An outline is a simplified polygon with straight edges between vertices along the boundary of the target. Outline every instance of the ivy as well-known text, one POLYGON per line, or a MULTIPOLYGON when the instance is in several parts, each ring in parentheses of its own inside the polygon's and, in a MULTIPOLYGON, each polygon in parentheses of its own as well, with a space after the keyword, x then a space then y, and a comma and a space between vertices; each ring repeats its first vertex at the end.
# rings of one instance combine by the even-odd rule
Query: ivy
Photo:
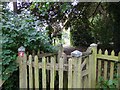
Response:
POLYGON ((2 60, 2 78, 3 80, 7 80, 12 74, 14 71, 18 70, 17 66, 18 66, 15 62, 17 58, 17 51, 20 46, 24 46, 26 49, 26 51, 30 51, 29 52, 33 50, 37 51, 39 49, 44 52, 54 52, 56 51, 55 47, 50 44, 49 42, 50 40, 47 34, 47 30, 39 29, 45 26, 40 23, 42 21, 39 21, 32 15, 27 11, 22 12, 22 13, 17 15, 10 11, 3 8, 3 12, 4 12, 2 16, 3 16, 2 21, 1 19, 2 25, 2 52, 1 56, 2 60))

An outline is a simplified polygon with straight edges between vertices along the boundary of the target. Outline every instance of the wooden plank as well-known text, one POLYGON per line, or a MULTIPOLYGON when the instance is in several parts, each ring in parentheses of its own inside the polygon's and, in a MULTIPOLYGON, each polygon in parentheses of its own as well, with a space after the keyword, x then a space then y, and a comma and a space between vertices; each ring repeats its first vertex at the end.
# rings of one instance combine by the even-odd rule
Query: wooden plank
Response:
POLYGON ((19 69, 19 76, 20 84, 20 88, 27 88, 27 66, 26 61, 27 63, 27 58, 26 53, 23 57, 19 57, 20 62, 19 69))
POLYGON ((40 54, 40 50, 38 50, 37 55, 38 57, 40 54))
POLYGON ((23 69, 22 71, 23 67, 22 69, 23 64, 22 60, 23 62, 22 57, 18 56, 19 68, 19 88, 22 88, 22 84, 23 78, 22 79, 23 75, 23 71, 22 73, 23 69))
POLYGON ((81 69, 83 69, 83 68, 86 64, 87 62, 86 57, 81 66, 81 69))
POLYGON ((115 54, 114 50, 112 50, 111 55, 111 56, 115 56, 115 54))
POLYGON ((39 70, 38 61, 38 57, 39 56, 35 55, 34 60, 35 64, 34 62, 35 67, 34 68, 34 72, 35 84, 35 88, 38 89, 39 87, 39 70))
POLYGON ((77 82, 77 88, 82 88, 82 71, 81 67, 82 57, 78 57, 80 58, 77 60, 77 70, 76 75, 77 73, 77 80, 76 78, 77 82))
POLYGON ((102 59, 104 59, 110 61, 118 61, 118 56, 105 55, 103 55, 97 54, 97 58, 102 59))
POLYGON ((54 57, 55 64, 54 69, 55 73, 54 71, 54 79, 56 76, 56 66, 58 62, 57 61, 57 56, 56 55, 52 56, 54 57))
MULTIPOLYGON (((46 70, 46 75, 47 73, 46 79, 46 83, 49 83, 50 85, 50 70, 46 70)), ((46 62, 47 60, 46 66, 46 68, 48 63, 51 64, 50 62, 51 58, 52 57, 46 57, 46 62)), ((51 70, 51 65, 50 68, 51 70)))
POLYGON ((104 55, 108 55, 108 51, 106 50, 105 49, 104 55))
MULTIPOLYGON (((104 61, 104 80, 107 80, 107 66, 108 62, 106 61, 104 61)), ((108 51, 106 49, 104 54, 107 55, 108 55, 108 51)))
POLYGON ((61 90, 63 87, 63 58, 60 58, 59 63, 59 89, 61 90))
POLYGON ((90 45, 91 47, 93 52, 92 53, 92 57, 93 59, 91 61, 91 66, 92 64, 91 71, 91 76, 92 84, 91 82, 92 86, 91 88, 95 88, 96 86, 96 71, 97 57, 97 44, 92 44, 90 45))
MULTIPOLYGON (((98 75, 97 80, 98 82, 102 72, 101 70, 102 66, 101 68, 101 61, 102 60, 98 59, 98 75)), ((100 48, 98 51, 99 56, 100 55, 102 54, 102 50, 100 48)))
POLYGON ((46 88, 46 58, 44 56, 42 59, 42 88, 46 88))
MULTIPOLYGON (((46 70, 52 70, 50 68, 52 67, 50 65, 52 64, 48 63, 46 65, 46 70)), ((68 67, 68 64, 64 64, 63 67, 63 71, 68 71, 68 68, 65 67, 68 67)), ((82 76, 84 76, 88 74, 88 70, 84 70, 83 72, 82 70, 82 76)), ((58 71, 59 71, 59 65, 57 63, 55 66, 55 70, 58 71)), ((39 68, 42 68, 42 63, 39 63, 39 68)), ((36 67, 34 65, 34 61, 33 63, 33 67, 36 67)), ((72 68, 72 71, 74 71, 74 68, 72 68)), ((29 65, 29 63, 26 64, 29 65)))
MULTIPOLYGON (((50 67, 51 69, 51 64, 49 63, 47 63, 46 66, 46 70, 51 70, 50 67)), ((64 64, 63 67, 63 71, 68 71, 68 68, 65 67, 68 67, 68 64, 64 64)), ((82 76, 84 76, 88 74, 88 70, 84 70, 83 72, 82 70, 82 76), (86 73, 86 71, 87 71, 87 72, 86 73)), ((55 70, 58 71, 59 71, 59 65, 57 63, 55 66, 55 70)), ((42 67, 42 63, 39 63, 39 69, 43 68, 42 67)), ((33 67, 36 67, 34 65, 34 61, 33 63, 33 67)), ((72 71, 74 71, 74 68, 72 68, 72 71)), ((29 65, 29 63, 26 64, 29 65)))
POLYGON ((86 89, 85 88, 85 76, 81 78, 83 79, 82 82, 83 83, 82 88, 86 89))
POLYGON ((77 71, 78 73, 77 66, 77 59, 79 58, 74 57, 73 60, 74 69, 73 74, 73 88, 77 88, 77 71))
POLYGON ((88 75, 89 71, 87 70, 83 70, 81 74, 83 76, 81 77, 88 75))
POLYGON ((88 88, 91 88, 92 86, 91 82, 92 84, 92 75, 91 77, 92 73, 92 55, 89 55, 89 63, 88 61, 89 66, 87 67, 89 67, 88 72, 88 88))
POLYGON ((26 61, 27 63, 27 58, 26 53, 23 57, 23 76, 24 74, 23 79, 23 87, 27 88, 27 66, 26 61))
POLYGON ((97 80, 98 82, 101 75, 101 71, 102 73, 101 68, 101 60, 98 60, 98 76, 97 80))
POLYGON ((33 76, 32 63, 32 57, 33 56, 29 55, 29 88, 32 89, 33 87, 33 76))
POLYGON ((71 57, 68 61, 68 88, 72 88, 72 60, 71 57))
POLYGON ((87 57, 85 58, 87 62, 86 63, 86 70, 87 74, 85 76, 85 88, 89 88, 88 79, 88 75, 89 71, 88 73, 89 67, 89 62, 88 64, 89 58, 90 57, 87 57))
POLYGON ((104 61, 104 80, 107 80, 107 66, 108 62, 106 61, 104 61))
POLYGON ((54 85, 55 77, 55 58, 53 57, 51 57, 51 65, 50 78, 50 88, 54 89, 54 85))
POLYGON ((84 58, 86 59, 86 68, 88 71, 89 67, 89 57, 84 58))
POLYGON ((88 88, 88 80, 87 76, 84 76, 84 82, 83 80, 84 85, 83 88, 88 88))
POLYGON ((102 50, 100 49, 98 50, 98 54, 102 55, 100 54, 102 54, 102 50))
POLYGON ((114 70, 114 62, 111 62, 110 65, 110 80, 113 80, 114 70))

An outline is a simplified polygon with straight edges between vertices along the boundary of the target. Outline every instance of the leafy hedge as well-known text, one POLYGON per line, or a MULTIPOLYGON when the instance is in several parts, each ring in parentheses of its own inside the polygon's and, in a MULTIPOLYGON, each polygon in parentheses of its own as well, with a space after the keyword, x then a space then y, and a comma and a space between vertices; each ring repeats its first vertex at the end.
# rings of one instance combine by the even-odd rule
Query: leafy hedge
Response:
POLYGON ((55 47, 50 44, 49 42, 49 38, 47 34, 47 30, 42 30, 44 29, 37 30, 36 26, 40 26, 43 27, 39 20, 38 22, 37 20, 34 16, 30 15, 27 11, 25 12, 20 13, 22 14, 17 15, 10 11, 3 8, 3 16, 1 21, 2 23, 2 57, 2 64, 1 62, 2 68, 2 78, 3 80, 7 80, 12 74, 13 72, 17 70, 17 63, 16 65, 15 61, 17 57, 17 51, 20 46, 24 46, 25 47, 27 51, 35 50, 37 51, 39 49, 44 52, 52 52, 56 51, 55 47))

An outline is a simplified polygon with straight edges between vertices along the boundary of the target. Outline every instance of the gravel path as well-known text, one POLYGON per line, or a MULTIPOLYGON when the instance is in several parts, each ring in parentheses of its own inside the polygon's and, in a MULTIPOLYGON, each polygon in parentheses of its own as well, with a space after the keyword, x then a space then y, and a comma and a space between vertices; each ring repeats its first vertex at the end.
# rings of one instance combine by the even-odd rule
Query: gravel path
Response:
POLYGON ((64 52, 68 55, 72 54, 70 53, 73 52, 74 50, 78 50, 82 52, 86 51, 87 47, 77 47, 67 46, 62 47, 64 48, 64 52))

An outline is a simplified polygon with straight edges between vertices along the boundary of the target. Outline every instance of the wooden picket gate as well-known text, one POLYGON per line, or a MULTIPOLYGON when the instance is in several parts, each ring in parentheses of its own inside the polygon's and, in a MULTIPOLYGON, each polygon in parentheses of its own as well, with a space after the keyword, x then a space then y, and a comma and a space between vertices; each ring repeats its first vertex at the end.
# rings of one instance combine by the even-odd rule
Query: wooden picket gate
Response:
POLYGON ((99 49, 97 55, 96 53, 97 63, 96 61, 97 67, 96 66, 97 70, 97 82, 101 76, 102 76, 104 80, 112 80, 117 79, 118 81, 118 86, 117 84, 116 88, 120 89, 120 53, 119 51, 118 56, 116 56, 114 50, 112 50, 109 54, 107 50, 106 49, 103 53, 101 49, 99 49))
MULTIPOLYGON (((48 89, 53 88, 57 89, 60 88, 95 88, 99 77, 102 76, 103 76, 105 80, 111 79, 115 78, 113 77, 114 73, 114 63, 117 63, 117 70, 116 72, 119 76, 120 74, 120 54, 119 52, 119 56, 115 56, 114 53, 114 51, 112 51, 111 56, 110 54, 109 56, 107 51, 105 51, 105 54, 102 54, 100 49, 98 53, 97 52, 97 45, 95 44, 91 44, 91 45, 87 50, 86 52, 83 52, 83 55, 79 57, 67 56, 61 51, 57 53, 41 54, 38 53, 37 55, 30 55, 26 54, 22 57, 18 56, 19 68, 19 85, 21 89, 26 88, 41 88, 39 89, 46 88, 48 89), (108 67, 110 67, 109 69, 109 73, 108 71, 108 67), (108 64, 108 60, 109 62, 111 64, 108 64), (105 64, 102 64, 103 63, 105 64)), ((120 85, 119 83, 117 87, 120 87, 120 85)), ((120 82, 120 79, 119 80, 120 82)))
POLYGON ((62 55, 55 53, 57 54, 53 53, 55 54, 45 54, 41 55, 41 54, 33 56, 34 55, 26 55, 26 54, 22 57, 19 56, 18 58, 19 66, 19 82, 20 88, 86 88, 91 87, 91 82, 89 78, 91 78, 91 75, 89 75, 89 67, 90 69, 89 60, 90 62, 89 58, 92 58, 91 55, 89 55, 78 57, 66 56, 65 53, 61 54, 62 55))

